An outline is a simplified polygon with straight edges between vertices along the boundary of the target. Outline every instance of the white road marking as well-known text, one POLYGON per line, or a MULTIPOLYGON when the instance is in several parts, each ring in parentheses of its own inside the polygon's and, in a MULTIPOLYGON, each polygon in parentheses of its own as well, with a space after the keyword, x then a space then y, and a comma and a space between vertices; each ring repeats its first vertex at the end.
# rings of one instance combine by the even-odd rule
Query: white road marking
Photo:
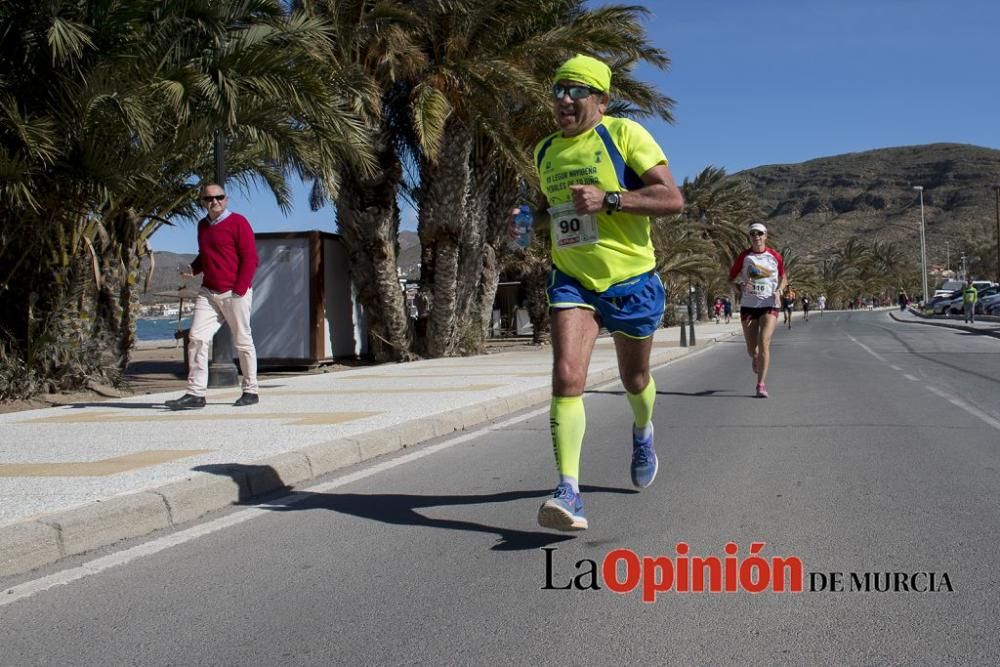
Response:
POLYGON ((871 355, 880 361, 884 363, 888 363, 886 359, 852 336, 848 334, 848 338, 859 346, 871 355))
MULTIPOLYGON (((926 389, 981 420, 987 424, 999 430, 1000 430, 1000 421, 988 414, 964 401, 930 385, 925 385, 926 389)), ((881 361, 885 362, 886 360, 878 354, 852 336, 848 335, 848 338, 861 347, 870 354, 881 361)), ((919 381, 919 379, 909 374, 904 374, 905 378, 912 381, 919 381)))
MULTIPOLYGON (((242 509, 230 514, 127 549, 88 561, 78 566, 11 587, 0 594, 0 607, 28 598, 52 588, 73 582, 163 551, 168 549, 243 523, 257 517, 273 514, 270 508, 292 506, 317 493, 324 493, 477 438, 486 432, 500 430, 548 412, 548 405, 518 416, 412 452, 321 484, 282 496, 264 505, 242 509)), ((653 372, 671 363, 696 356, 712 348, 706 347, 650 368, 653 372)), ((598 390, 622 384, 619 378, 593 387, 598 390)))
POLYGON ((903 369, 897 366, 893 365, 889 366, 894 370, 900 372, 903 370, 903 369))
POLYGON ((1000 430, 1000 420, 996 419, 988 414, 964 401, 932 386, 927 385, 925 388, 933 393, 965 411, 998 430, 1000 430))
POLYGON ((904 378, 911 381, 919 381, 919 378, 916 377, 909 374, 904 374, 904 378))

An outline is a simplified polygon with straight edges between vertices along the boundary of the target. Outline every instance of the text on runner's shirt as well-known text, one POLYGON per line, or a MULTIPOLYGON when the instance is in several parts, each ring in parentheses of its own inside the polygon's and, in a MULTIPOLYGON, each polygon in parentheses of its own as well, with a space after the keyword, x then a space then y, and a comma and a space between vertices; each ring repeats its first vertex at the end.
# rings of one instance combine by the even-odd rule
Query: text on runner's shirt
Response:
POLYGON ((741 307, 778 307, 778 288, 781 278, 784 274, 783 259, 779 253, 770 248, 766 248, 762 253, 756 253, 749 249, 740 254, 731 268, 730 279, 742 284, 741 307))

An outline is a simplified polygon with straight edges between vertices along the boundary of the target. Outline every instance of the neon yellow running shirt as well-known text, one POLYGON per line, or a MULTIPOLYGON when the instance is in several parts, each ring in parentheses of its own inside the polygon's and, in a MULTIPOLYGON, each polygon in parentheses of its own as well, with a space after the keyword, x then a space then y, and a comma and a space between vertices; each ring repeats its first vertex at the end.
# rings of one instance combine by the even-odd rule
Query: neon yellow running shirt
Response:
POLYGON ((591 184, 609 193, 643 188, 640 176, 654 166, 668 163, 662 150, 650 134, 639 123, 626 119, 605 117, 595 128, 574 137, 563 137, 561 131, 543 139, 535 148, 534 155, 542 191, 548 201, 552 215, 550 235, 554 265, 560 270, 578 280, 584 287, 600 293, 615 284, 654 269, 655 263, 649 216, 618 212, 610 215, 603 211, 596 214, 596 239, 585 231, 582 236, 566 237, 567 225, 580 223, 569 213, 559 216, 560 205, 572 203, 570 185, 591 184), (564 234, 560 235, 560 223, 564 234))

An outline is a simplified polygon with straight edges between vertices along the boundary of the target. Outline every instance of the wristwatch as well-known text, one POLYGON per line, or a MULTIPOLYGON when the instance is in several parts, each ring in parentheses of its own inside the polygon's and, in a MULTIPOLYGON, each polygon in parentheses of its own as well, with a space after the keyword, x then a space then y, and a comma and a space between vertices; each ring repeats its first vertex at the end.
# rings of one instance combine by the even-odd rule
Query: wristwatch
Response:
POLYGON ((617 192, 608 192, 604 195, 603 202, 609 215, 617 211, 621 211, 621 195, 617 192))

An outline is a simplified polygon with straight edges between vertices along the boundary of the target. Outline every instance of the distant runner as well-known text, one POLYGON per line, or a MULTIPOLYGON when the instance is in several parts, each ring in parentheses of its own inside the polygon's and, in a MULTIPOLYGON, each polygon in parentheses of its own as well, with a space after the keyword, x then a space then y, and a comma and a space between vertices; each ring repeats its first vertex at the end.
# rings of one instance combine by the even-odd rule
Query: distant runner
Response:
POLYGON ((796 294, 789 284, 783 292, 781 298, 782 309, 784 314, 784 322, 790 330, 792 326, 792 316, 796 298, 796 294))
POLYGON ((749 233, 751 247, 741 253, 730 269, 730 280, 740 287, 742 295, 740 317, 748 353, 752 360, 752 368, 757 378, 756 397, 767 398, 768 394, 765 382, 770 363, 770 343, 777 322, 779 297, 787 282, 781 255, 776 251, 766 246, 767 229, 761 222, 750 225, 749 233))

